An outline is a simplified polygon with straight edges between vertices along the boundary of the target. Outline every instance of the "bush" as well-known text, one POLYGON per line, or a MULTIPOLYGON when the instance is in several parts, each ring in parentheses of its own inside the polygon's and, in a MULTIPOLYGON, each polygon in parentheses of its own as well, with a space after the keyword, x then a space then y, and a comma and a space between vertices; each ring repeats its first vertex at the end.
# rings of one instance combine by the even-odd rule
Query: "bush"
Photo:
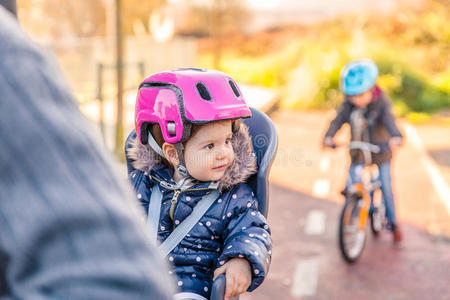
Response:
POLYGON ((380 71, 378 83, 393 100, 397 107, 398 111, 404 114, 408 111, 434 113, 442 109, 450 108, 450 92, 445 90, 446 82, 445 75, 438 81, 434 82, 430 82, 429 75, 427 78, 425 75, 414 70, 400 59, 382 56, 375 59, 380 71))
POLYGON ((360 18, 364 24, 355 24, 352 18, 344 17, 316 25, 280 30, 275 33, 264 33, 260 39, 247 38, 239 43, 229 43, 234 45, 239 44, 242 49, 254 49, 249 52, 229 48, 222 62, 223 69, 241 82, 275 88, 281 91, 282 107, 295 109, 308 108, 333 108, 339 105, 343 98, 339 88, 339 74, 342 67, 350 60, 365 57, 372 58, 379 67, 380 73, 378 84, 393 100, 396 113, 406 115, 411 112, 433 113, 450 108, 450 63, 448 59, 450 35, 450 27, 446 26, 450 17, 450 13, 442 3, 432 0, 429 6, 420 13, 405 12, 388 17, 360 18))

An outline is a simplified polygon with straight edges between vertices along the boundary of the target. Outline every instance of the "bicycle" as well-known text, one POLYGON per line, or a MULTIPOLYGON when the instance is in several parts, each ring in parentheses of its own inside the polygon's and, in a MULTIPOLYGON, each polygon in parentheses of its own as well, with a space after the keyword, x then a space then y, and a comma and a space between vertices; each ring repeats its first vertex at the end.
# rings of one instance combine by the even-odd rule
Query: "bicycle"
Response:
POLYGON ((377 237, 381 230, 388 224, 385 215, 385 209, 381 194, 381 182, 379 179, 378 168, 372 164, 372 153, 380 153, 380 147, 369 143, 357 141, 352 141, 348 146, 350 150, 356 149, 362 151, 364 160, 361 172, 361 182, 352 183, 342 193, 345 197, 345 203, 342 209, 339 221, 339 231, 338 231, 340 251, 345 261, 349 263, 355 263, 361 255, 365 246, 367 234, 367 219, 370 218, 370 227, 373 234, 377 237))

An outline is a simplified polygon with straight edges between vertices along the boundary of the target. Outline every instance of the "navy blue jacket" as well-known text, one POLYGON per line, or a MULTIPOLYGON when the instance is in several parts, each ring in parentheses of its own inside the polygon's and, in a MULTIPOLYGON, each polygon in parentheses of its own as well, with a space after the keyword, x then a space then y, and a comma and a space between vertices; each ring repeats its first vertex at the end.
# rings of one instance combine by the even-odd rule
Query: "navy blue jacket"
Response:
MULTIPOLYGON (((223 184, 218 186, 222 194, 189 233, 167 257, 173 267, 179 289, 184 292, 193 292, 209 298, 214 270, 222 265, 232 258, 239 257, 246 258, 250 264, 252 272, 252 283, 247 291, 251 291, 261 284, 267 274, 271 258, 271 240, 269 227, 264 216, 258 211, 256 198, 249 185, 242 182, 224 188, 223 184)), ((161 164, 151 165, 150 170, 135 170, 130 175, 130 179, 146 213, 147 213, 152 189, 157 184, 163 194, 158 232, 159 241, 164 241, 174 229, 180 223, 190 214, 195 206, 206 193, 217 186, 209 182, 197 182, 180 193, 175 202, 172 216, 170 210, 175 191, 166 186, 176 184, 172 179, 173 169, 161 164)), ((235 172, 227 170, 222 183, 235 176, 235 172)), ((246 160, 236 159, 237 165, 246 160)), ((242 142, 241 147, 234 152, 242 152, 242 142)), ((150 157, 147 155, 138 155, 135 157, 150 157)), ((232 139, 233 145, 238 144, 232 139)), ((242 167, 234 170, 242 170, 242 167)), ((241 176, 239 181, 244 180, 241 176)), ((146 150, 151 151, 148 146, 146 150)))

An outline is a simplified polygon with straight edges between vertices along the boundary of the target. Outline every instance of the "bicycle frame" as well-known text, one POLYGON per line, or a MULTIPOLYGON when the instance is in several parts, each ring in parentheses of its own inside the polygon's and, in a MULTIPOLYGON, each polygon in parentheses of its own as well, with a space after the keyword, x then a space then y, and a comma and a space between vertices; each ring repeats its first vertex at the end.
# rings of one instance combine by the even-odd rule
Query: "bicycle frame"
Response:
POLYGON ((363 154, 364 160, 363 168, 361 172, 361 183, 354 183, 350 186, 349 193, 355 193, 361 197, 363 205, 361 208, 360 230, 364 229, 365 227, 371 204, 371 193, 375 190, 381 187, 381 183, 378 179, 378 177, 376 181, 371 180, 373 179, 372 153, 378 153, 381 149, 376 145, 359 141, 352 141, 348 146, 350 150, 361 150, 363 154))
POLYGON ((370 210, 372 204, 371 195, 373 192, 381 187, 381 183, 379 179, 373 180, 374 168, 372 164, 372 153, 376 153, 381 150, 378 146, 368 143, 358 141, 356 142, 351 142, 348 146, 349 149, 357 149, 362 151, 364 159, 363 167, 361 171, 361 182, 353 183, 349 185, 346 194, 346 202, 342 210, 339 229, 339 245, 344 258, 347 262, 352 263, 358 259, 362 252, 364 247, 366 235, 366 226, 370 210))

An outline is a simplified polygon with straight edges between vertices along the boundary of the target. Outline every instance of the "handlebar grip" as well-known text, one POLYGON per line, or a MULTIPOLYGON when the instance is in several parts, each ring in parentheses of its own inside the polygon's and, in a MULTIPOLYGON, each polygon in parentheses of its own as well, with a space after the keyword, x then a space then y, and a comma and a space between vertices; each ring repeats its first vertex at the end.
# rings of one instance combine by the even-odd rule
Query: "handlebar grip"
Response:
POLYGON ((210 300, 222 300, 224 299, 226 284, 226 278, 224 274, 220 274, 214 281, 212 287, 211 295, 210 300))
MULTIPOLYGON (((226 286, 226 279, 225 274, 220 274, 213 283, 212 288, 210 299, 211 300, 223 300, 224 298, 226 286)), ((230 300, 239 300, 239 296, 235 296, 235 297, 230 298, 230 300)))

